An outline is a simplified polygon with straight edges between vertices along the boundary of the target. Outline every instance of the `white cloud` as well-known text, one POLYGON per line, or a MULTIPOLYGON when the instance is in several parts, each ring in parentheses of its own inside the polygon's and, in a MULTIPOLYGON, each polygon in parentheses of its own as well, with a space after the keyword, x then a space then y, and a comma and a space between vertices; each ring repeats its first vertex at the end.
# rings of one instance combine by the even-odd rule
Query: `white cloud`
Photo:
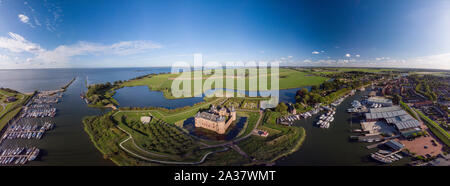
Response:
POLYGON ((359 58, 361 56, 358 54, 356 54, 355 57, 359 58))
POLYGON ((52 50, 48 50, 44 49, 38 44, 30 42, 18 34, 9 32, 9 37, 0 37, 0 48, 15 53, 28 53, 33 55, 25 60, 28 62, 51 63, 65 63, 70 62, 72 57, 76 56, 97 55, 116 55, 121 56, 130 55, 148 52, 154 49, 162 48, 162 45, 149 41, 144 41, 140 40, 136 41, 125 41, 114 43, 109 45, 87 42, 79 42, 73 45, 61 45, 52 50))
POLYGON ((319 54, 319 52, 317 51, 313 51, 312 54, 319 54))
POLYGON ((436 69, 441 69, 450 70, 450 53, 439 54, 426 56, 409 58, 405 59, 395 59, 388 57, 380 57, 372 59, 341 59, 333 60, 335 59, 321 60, 315 60, 313 61, 309 59, 303 61, 303 65, 323 66, 344 67, 371 67, 404 68, 413 68, 436 69))
POLYGON ((29 21, 29 17, 23 14, 19 14, 18 17, 19 18, 21 22, 26 23, 30 22, 29 21))
POLYGON ((30 42, 21 36, 21 35, 10 32, 8 33, 9 37, 0 37, 0 48, 2 48, 16 53, 25 52, 35 53, 34 54, 44 51, 43 50, 40 46, 40 45, 30 42))
POLYGON ((348 53, 344 56, 348 58, 351 57, 351 54, 348 54, 348 53))
POLYGON ((162 46, 158 44, 152 42, 146 41, 124 41, 122 42, 116 43, 110 46, 110 48, 112 51, 114 53, 118 55, 129 55, 133 54, 142 53, 149 50, 153 49, 162 48, 162 46))
POLYGON ((105 55, 109 54, 122 56, 143 53, 147 52, 153 49, 163 48, 162 46, 149 41, 124 41, 110 45, 106 45, 94 43, 86 42, 78 42, 77 44, 68 46, 64 45, 59 46, 53 50, 42 52, 38 54, 34 60, 48 62, 69 62, 71 57, 75 56, 90 55, 105 55))
POLYGON ((39 26, 41 26, 41 24, 37 18, 35 16, 34 18, 35 24, 39 26))

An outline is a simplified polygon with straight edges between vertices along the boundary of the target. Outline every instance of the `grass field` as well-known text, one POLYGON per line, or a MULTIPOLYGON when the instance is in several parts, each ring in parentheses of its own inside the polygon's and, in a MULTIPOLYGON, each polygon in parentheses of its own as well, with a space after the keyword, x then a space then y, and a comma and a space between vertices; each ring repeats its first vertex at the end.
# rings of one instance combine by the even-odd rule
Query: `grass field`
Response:
POLYGON ((259 129, 265 130, 269 132, 269 137, 251 136, 237 145, 248 154, 253 157, 260 162, 273 162, 281 157, 286 156, 298 150, 301 146, 305 138, 306 133, 303 127, 285 126, 275 124, 275 120, 280 114, 277 112, 266 112, 263 119, 263 124, 259 126, 259 129))
POLYGON ((0 89, 0 130, 2 130, 10 120, 20 112, 21 108, 31 96, 19 93, 13 93, 0 89), (14 97, 18 100, 10 103, 5 102, 6 98, 11 96, 14 97))
POLYGON ((160 110, 154 109, 156 110, 149 110, 150 113, 154 116, 168 123, 172 123, 173 124, 177 122, 185 120, 193 116, 201 109, 205 109, 209 108, 211 104, 216 104, 225 99, 226 98, 217 98, 217 99, 207 102, 190 107, 188 109, 177 112, 171 113, 160 110))
POLYGON ((247 117, 247 120, 245 125, 241 131, 236 137, 237 138, 241 138, 239 137, 245 136, 251 132, 254 128, 257 122, 259 117, 259 113, 253 112, 237 112, 237 115, 243 117, 247 117))
POLYGON ((325 74, 329 74, 343 72, 357 71, 360 72, 377 73, 389 71, 403 71, 399 69, 380 68, 317 68, 319 69, 314 69, 315 72, 319 72, 325 74))
MULTIPOLYGON (((275 75, 279 75, 279 89, 286 89, 297 88, 307 86, 318 85, 324 82, 329 79, 323 77, 317 76, 307 73, 285 68, 280 68, 278 74, 272 74, 275 75)), ((181 75, 179 74, 158 74, 139 79, 128 81, 122 84, 123 87, 141 86, 146 86, 150 89, 156 91, 163 91, 165 98, 174 98, 170 92, 174 79, 181 75)), ((217 84, 217 85, 206 78, 212 78, 211 75, 204 75, 202 81, 203 85, 211 83, 212 87, 204 87, 203 91, 207 90, 212 88, 221 89, 226 87, 226 80, 229 76, 224 74, 222 79, 223 83, 222 85, 217 84)), ((250 82, 258 81, 259 75, 254 76, 250 75, 245 76, 245 90, 249 91, 253 91, 258 90, 259 86, 253 87, 253 88, 249 86, 250 82)), ((271 81, 271 71, 269 68, 267 77, 267 87, 269 90, 272 86, 271 81)), ((191 72, 191 78, 192 76, 191 84, 192 96, 194 93, 194 88, 193 88, 195 80, 193 74, 196 72, 191 72)), ((242 90, 242 88, 238 88, 238 82, 237 82, 239 78, 235 78, 234 86, 233 90, 242 90)), ((216 80, 221 78, 216 78, 216 80)))

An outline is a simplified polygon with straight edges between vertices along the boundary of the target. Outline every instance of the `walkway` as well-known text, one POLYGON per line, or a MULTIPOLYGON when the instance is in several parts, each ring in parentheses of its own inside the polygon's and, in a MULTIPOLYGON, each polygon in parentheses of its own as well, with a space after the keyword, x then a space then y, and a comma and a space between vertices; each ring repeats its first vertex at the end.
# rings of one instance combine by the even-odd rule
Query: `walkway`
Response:
POLYGON ((134 142, 133 137, 129 133, 118 126, 118 128, 130 136, 119 144, 119 145, 122 149, 131 154, 135 156, 150 162, 165 164, 182 165, 195 165, 203 163, 209 155, 214 153, 227 151, 229 149, 226 147, 221 150, 212 151, 207 153, 202 157, 200 161, 194 162, 186 162, 168 161, 152 159, 145 157, 144 157, 133 152, 124 147, 123 144, 124 143, 129 140, 133 140, 133 144, 141 150, 152 155, 156 155, 161 157, 168 157, 166 156, 157 154, 146 151, 138 147, 134 142))

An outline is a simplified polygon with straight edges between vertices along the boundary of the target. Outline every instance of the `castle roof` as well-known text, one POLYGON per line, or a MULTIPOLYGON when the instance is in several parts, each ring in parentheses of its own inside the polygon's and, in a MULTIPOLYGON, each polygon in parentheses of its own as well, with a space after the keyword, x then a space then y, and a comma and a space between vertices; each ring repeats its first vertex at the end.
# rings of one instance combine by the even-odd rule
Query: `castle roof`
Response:
POLYGON ((201 118, 216 122, 223 121, 225 121, 225 117, 220 116, 212 113, 206 112, 198 112, 196 116, 197 118, 201 118))

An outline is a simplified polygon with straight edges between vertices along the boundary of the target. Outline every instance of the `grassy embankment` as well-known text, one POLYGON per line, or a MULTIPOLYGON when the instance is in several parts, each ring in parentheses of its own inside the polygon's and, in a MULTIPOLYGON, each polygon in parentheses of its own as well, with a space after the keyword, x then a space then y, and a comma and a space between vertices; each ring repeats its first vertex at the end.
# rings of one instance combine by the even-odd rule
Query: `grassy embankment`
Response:
POLYGON ((185 134, 175 126, 162 123, 160 120, 154 119, 148 124, 141 124, 139 118, 130 113, 120 113, 113 116, 117 111, 114 111, 102 116, 97 116, 87 117, 83 119, 84 127, 85 131, 89 134, 91 140, 102 153, 105 159, 110 159, 118 165, 154 165, 154 163, 150 163, 123 150, 123 149, 118 145, 129 137, 123 130, 127 131, 132 136, 132 140, 126 141, 123 145, 126 149, 140 156, 150 159, 157 160, 182 162, 186 161, 191 162, 199 161, 201 157, 212 150, 200 150, 199 145, 193 138, 185 134))
POLYGON ((10 120, 16 116, 21 110, 23 105, 27 103, 30 98, 32 97, 31 95, 27 95, 17 92, 13 92, 2 89, 0 89, 0 118, 0 130, 2 130, 10 120), (10 103, 6 103, 6 98, 11 96, 14 97, 18 100, 10 103))
POLYGON ((156 108, 149 110, 127 110, 113 111, 101 116, 86 117, 83 121, 86 131, 95 145, 102 153, 106 159, 110 159, 115 163, 119 165, 150 165, 147 161, 137 158, 120 148, 119 144, 126 139, 128 135, 119 129, 125 130, 133 136, 133 140, 126 141, 123 146, 134 153, 146 158, 167 161, 197 161, 205 154, 215 149, 203 150, 198 150, 199 145, 190 136, 183 133, 179 128, 165 124, 161 121, 171 123, 191 117, 200 109, 209 108, 209 106, 223 100, 223 98, 218 98, 195 105, 191 107, 176 109, 180 112, 161 108, 156 108), (151 123, 146 125, 140 123, 140 116, 149 116, 151 112, 154 117, 151 123))
POLYGON ((237 115, 241 117, 246 117, 247 119, 247 120, 244 126, 240 132, 236 137, 237 138, 243 137, 252 132, 257 122, 259 117, 259 113, 251 112, 237 112, 237 115))
POLYGON ((239 147, 257 160, 256 164, 257 163, 271 163, 284 156, 286 156, 298 150, 303 142, 306 136, 305 130, 301 127, 289 126, 284 126, 276 124, 276 118, 280 116, 280 113, 269 111, 265 113, 263 120, 263 125, 258 128, 269 132, 269 137, 252 136, 238 144, 239 147))
POLYGON ((400 100, 399 103, 400 106, 407 111, 410 115, 416 119, 418 119, 420 118, 417 118, 416 114, 414 114, 414 112, 407 104, 400 100))

